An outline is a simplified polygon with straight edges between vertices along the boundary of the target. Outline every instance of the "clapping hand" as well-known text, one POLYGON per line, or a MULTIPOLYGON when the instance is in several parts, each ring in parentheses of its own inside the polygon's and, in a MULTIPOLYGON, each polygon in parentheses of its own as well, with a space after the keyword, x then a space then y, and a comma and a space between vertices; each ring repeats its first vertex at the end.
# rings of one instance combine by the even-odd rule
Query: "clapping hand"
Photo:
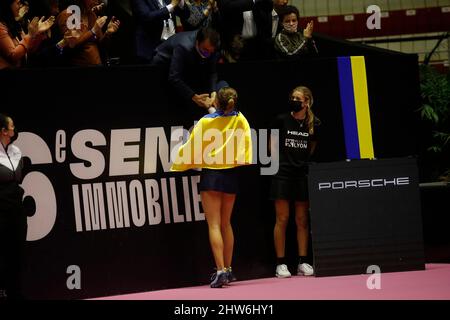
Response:
POLYGON ((108 34, 112 34, 118 31, 120 25, 120 21, 118 20, 113 16, 111 20, 108 25, 106 33, 108 34))
POLYGON ((217 10, 217 1, 215 0, 208 0, 208 9, 215 11, 217 10))
POLYGON ((17 21, 21 21, 27 13, 28 13, 29 9, 28 3, 24 3, 26 4, 21 4, 19 9, 19 13, 17 17, 14 19, 17 21))
POLYGON ((49 30, 53 25, 55 21, 55 17, 51 16, 46 20, 44 21, 45 17, 41 17, 40 20, 38 17, 34 17, 30 23, 29 21, 28 28, 28 33, 31 37, 35 37, 49 30))
POLYGON ((96 14, 98 14, 105 8, 105 4, 103 3, 100 4, 93 7, 92 8, 91 10, 96 14))
POLYGON ((304 29, 303 33, 305 38, 312 38, 312 36, 314 24, 313 20, 312 20, 306 25, 308 26, 304 29))
POLYGON ((97 19, 95 23, 93 29, 92 27, 92 32, 97 36, 99 35, 101 31, 107 20, 107 16, 103 16, 98 18, 97 19))
POLYGON ((49 30, 53 25, 55 21, 55 17, 54 16, 50 16, 47 20, 43 21, 45 17, 41 17, 41 18, 38 23, 38 33, 43 33, 49 30))
POLYGON ((172 0, 171 3, 172 6, 175 7, 179 5, 180 1, 181 0, 172 0))

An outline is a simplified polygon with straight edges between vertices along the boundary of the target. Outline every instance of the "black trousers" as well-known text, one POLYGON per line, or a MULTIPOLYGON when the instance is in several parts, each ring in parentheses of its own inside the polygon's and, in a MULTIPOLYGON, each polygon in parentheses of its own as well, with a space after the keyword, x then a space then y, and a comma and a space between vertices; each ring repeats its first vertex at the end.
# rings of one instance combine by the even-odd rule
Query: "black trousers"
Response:
POLYGON ((24 252, 27 230, 27 218, 21 209, 5 211, 3 208, 0 208, 0 300, 7 299, 23 299, 21 280, 21 275, 24 264, 24 252))

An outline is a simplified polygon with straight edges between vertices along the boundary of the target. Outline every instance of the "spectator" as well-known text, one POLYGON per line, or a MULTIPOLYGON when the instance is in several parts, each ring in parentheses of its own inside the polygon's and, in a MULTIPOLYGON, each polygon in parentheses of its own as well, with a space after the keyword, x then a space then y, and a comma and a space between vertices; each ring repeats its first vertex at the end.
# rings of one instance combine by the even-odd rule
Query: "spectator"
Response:
POLYGON ((169 69, 168 82, 182 99, 185 104, 192 106, 192 102, 197 106, 209 110, 209 112, 214 112, 216 90, 225 83, 217 83, 217 75, 216 66, 218 58, 217 52, 220 45, 220 36, 214 29, 208 28, 203 28, 197 31, 183 32, 173 36, 156 48, 156 52, 153 62, 154 65, 163 66, 169 69))
POLYGON ((244 46, 240 58, 245 59, 262 59, 272 57, 273 48, 272 39, 275 35, 276 29, 276 24, 273 20, 273 4, 272 0, 217 0, 220 14, 220 19, 221 33, 224 43, 224 47, 227 51, 235 39, 235 35, 241 35, 244 42, 244 46))
POLYGON ((189 15, 187 19, 181 19, 183 27, 183 31, 191 31, 196 30, 202 27, 216 27, 215 23, 217 19, 218 11, 217 4, 215 0, 191 0, 190 2, 186 0, 186 4, 189 10, 189 15))
POLYGON ((273 32, 272 36, 275 37, 281 30, 281 25, 279 17, 281 10, 287 6, 289 1, 290 0, 274 0, 273 3, 273 9, 272 13, 273 19, 273 32))
POLYGON ((135 35, 136 55, 139 63, 150 63, 156 47, 176 33, 175 29, 176 25, 175 14, 186 20, 189 15, 189 9, 185 5, 184 0, 132 0, 132 8, 135 19, 136 27, 135 35))
POLYGON ((235 63, 239 61, 244 46, 244 42, 241 35, 237 34, 236 34, 231 41, 232 42, 222 49, 220 63, 235 63))
POLYGON ((279 14, 280 12, 284 7, 288 5, 289 1, 290 0, 274 0, 273 3, 274 10, 279 14))
MULTIPOLYGON (((60 34, 58 25, 54 24, 43 36, 42 42, 41 44, 34 54, 28 57, 28 66, 33 67, 63 66, 66 64, 64 52, 66 47, 68 47, 69 36, 76 33, 79 37, 79 32, 74 32, 68 31, 65 38, 60 34)), ((47 0, 43 1, 33 1, 29 3, 30 9, 29 14, 36 16, 58 16, 60 12, 59 9, 59 0, 47 0)))
MULTIPOLYGON (((114 16, 112 18, 107 26, 105 34, 102 29, 107 20, 107 16, 98 17, 92 9, 98 5, 97 1, 93 0, 73 0, 73 5, 77 5, 81 10, 81 23, 78 36, 72 37, 73 41, 72 45, 74 49, 67 55, 71 65, 82 66, 97 65, 101 65, 102 61, 98 44, 109 38, 119 29, 120 23, 114 16)), ((57 17, 57 21, 61 34, 67 36, 70 32, 75 31, 75 28, 72 29, 68 27, 67 21, 74 13, 64 9, 57 17)))
POLYGON ((22 8, 19 0, 4 0, 0 2, 0 69, 23 66, 28 54, 36 50, 42 40, 42 35, 50 29, 54 22, 54 17, 51 17, 44 21, 44 17, 40 18, 35 17, 28 25, 28 34, 24 32, 19 22, 26 12, 22 8))
POLYGON ((23 298, 20 282, 20 275, 23 268, 23 257, 27 231, 27 218, 22 200, 25 191, 20 186, 22 175, 23 162, 21 150, 13 144, 18 135, 12 119, 6 115, 0 114, 0 301, 5 299, 14 300, 23 298))
POLYGON ((297 8, 293 6, 287 6, 280 11, 280 18, 282 29, 275 39, 275 49, 279 57, 284 58, 295 58, 301 56, 309 55, 310 56, 319 54, 312 36, 313 30, 313 21, 310 21, 307 26, 303 31, 298 31, 299 16, 299 12, 297 8))

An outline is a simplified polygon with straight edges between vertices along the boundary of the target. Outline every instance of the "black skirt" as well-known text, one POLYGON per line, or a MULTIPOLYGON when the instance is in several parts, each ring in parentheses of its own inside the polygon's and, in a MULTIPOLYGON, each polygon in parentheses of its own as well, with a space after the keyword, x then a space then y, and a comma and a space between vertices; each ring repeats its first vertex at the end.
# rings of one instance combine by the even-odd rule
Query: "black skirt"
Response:
POLYGON ((286 200, 297 201, 301 202, 308 201, 309 196, 308 191, 308 181, 307 176, 297 179, 281 179, 274 177, 271 182, 270 195, 270 200, 286 200))
POLYGON ((215 191, 227 193, 232 194, 236 194, 238 191, 238 177, 237 172, 235 167, 230 169, 219 169, 221 170, 213 169, 202 169, 200 177, 199 190, 202 191, 215 191))

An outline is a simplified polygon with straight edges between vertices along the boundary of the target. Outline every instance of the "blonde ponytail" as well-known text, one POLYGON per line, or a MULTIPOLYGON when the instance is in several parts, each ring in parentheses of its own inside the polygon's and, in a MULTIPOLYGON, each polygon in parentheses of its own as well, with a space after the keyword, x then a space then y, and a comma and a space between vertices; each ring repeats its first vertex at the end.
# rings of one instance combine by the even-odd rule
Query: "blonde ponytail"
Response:
POLYGON ((238 96, 236 90, 230 87, 225 87, 221 89, 220 89, 217 95, 219 109, 225 112, 228 112, 234 109, 236 105, 238 96))

